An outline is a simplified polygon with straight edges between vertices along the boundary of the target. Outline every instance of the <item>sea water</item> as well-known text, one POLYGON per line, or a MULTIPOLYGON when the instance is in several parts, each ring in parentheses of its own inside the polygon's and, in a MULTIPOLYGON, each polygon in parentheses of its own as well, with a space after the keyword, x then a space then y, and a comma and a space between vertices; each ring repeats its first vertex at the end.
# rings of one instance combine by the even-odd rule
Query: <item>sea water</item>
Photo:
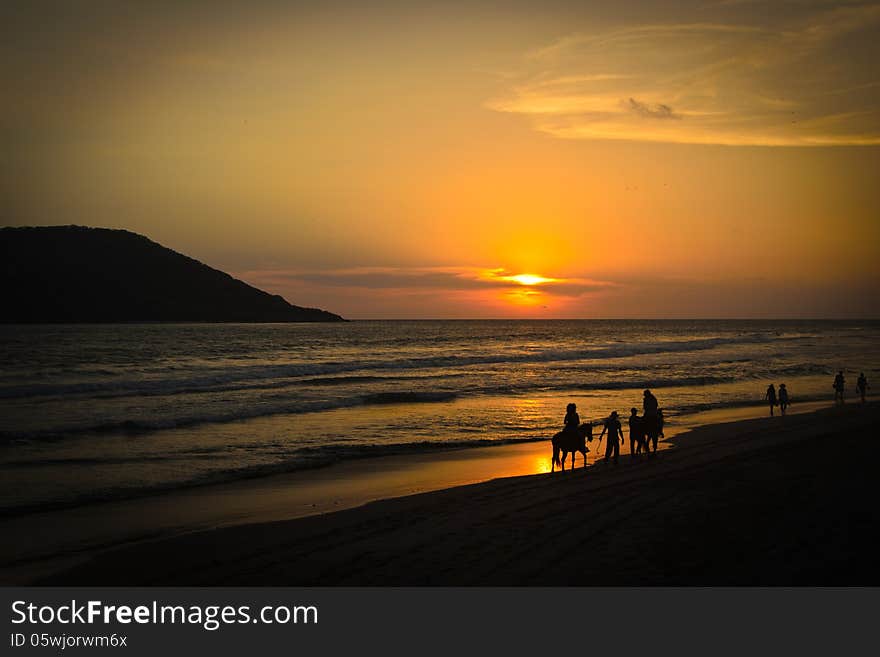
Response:
POLYGON ((4 325, 0 336, 0 514, 17 514, 33 509, 141 494, 177 487, 328 465, 340 460, 437 449, 544 440, 561 428, 567 402, 577 403, 582 420, 599 421, 615 409, 623 416, 641 405, 642 389, 653 389, 671 424, 702 410, 760 405, 768 384, 786 383, 793 404, 831 398, 834 373, 844 369, 850 400, 855 401, 855 379, 862 370, 870 381, 880 376, 880 323, 859 321, 365 321, 325 324, 4 325))

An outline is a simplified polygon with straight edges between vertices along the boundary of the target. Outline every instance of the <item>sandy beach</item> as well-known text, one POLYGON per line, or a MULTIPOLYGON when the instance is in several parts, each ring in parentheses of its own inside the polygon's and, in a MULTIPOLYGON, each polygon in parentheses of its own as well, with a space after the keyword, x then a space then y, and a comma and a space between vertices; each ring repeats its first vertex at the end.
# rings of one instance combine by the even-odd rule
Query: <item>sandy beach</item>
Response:
MULTIPOLYGON (((120 503, 116 513, 140 512, 144 534, 115 550, 97 549, 97 544, 50 559, 8 564, 6 578, 18 583, 116 585, 668 585, 754 584, 867 585, 880 581, 871 542, 879 514, 873 500, 873 442, 880 406, 870 403, 779 417, 720 422, 684 432, 669 440, 671 447, 651 458, 622 457, 619 467, 602 464, 572 472, 510 476, 418 494, 407 494, 425 484, 404 475, 384 499, 346 510, 314 509, 308 517, 262 522, 248 520, 284 516, 282 482, 245 482, 225 489, 225 498, 208 489, 178 493, 175 505, 160 497, 120 503), (239 500, 239 521, 215 523, 215 529, 188 530, 188 505, 202 506, 214 494, 214 508, 228 511, 230 500, 239 500), (151 503, 180 524, 181 532, 149 541, 151 503)), ((532 468, 536 457, 546 461, 546 444, 455 451, 429 457, 466 478, 486 457, 503 468, 515 461, 532 468)), ((346 472, 321 472, 328 487, 346 472)), ((112 527, 114 508, 102 514, 105 526, 112 527)), ((367 461, 350 467, 371 467, 367 461)))

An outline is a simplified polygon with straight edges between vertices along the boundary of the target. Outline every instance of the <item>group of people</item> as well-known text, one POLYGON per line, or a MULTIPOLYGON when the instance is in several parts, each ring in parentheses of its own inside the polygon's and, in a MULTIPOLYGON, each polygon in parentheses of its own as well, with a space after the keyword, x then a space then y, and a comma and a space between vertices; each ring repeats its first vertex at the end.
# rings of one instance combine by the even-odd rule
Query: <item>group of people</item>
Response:
MULTIPOLYGON (((840 404, 845 403, 844 395, 845 389, 845 379, 842 369, 835 377, 832 387, 835 392, 835 403, 840 404)), ((869 386, 864 372, 860 372, 859 376, 856 383, 856 387, 862 403, 866 402, 866 393, 869 386)))
MULTIPOLYGON (((663 432, 664 418, 657 399, 650 390, 645 389, 643 395, 643 415, 639 417, 637 408, 633 407, 628 421, 629 429, 630 454, 634 456, 641 453, 656 452, 659 438, 664 436, 663 432)), ((605 450, 605 462, 612 461, 617 465, 621 444, 625 440, 623 429, 617 411, 613 411, 603 423, 603 427, 599 437, 600 443, 607 434, 605 450)), ((789 393, 785 383, 780 383, 778 389, 771 383, 768 387, 765 395, 770 407, 770 415, 773 416, 775 407, 779 406, 781 415, 785 415, 790 402, 789 393)), ((575 403, 568 403, 564 420, 564 431, 577 431, 582 427, 575 403)), ((842 370, 834 378, 835 401, 841 405, 844 401, 845 379, 842 370)), ((866 392, 869 387, 863 371, 857 379, 856 387, 862 402, 865 402, 866 392)), ((587 423, 589 437, 592 441, 590 425, 587 423)))
MULTIPOLYGON (((663 410, 659 406, 658 401, 651 391, 646 389, 643 394, 643 415, 639 417, 637 408, 633 407, 628 422, 629 427, 630 455, 643 453, 656 452, 659 438, 664 437, 663 430, 664 421, 663 410)), ((604 422, 599 438, 600 443, 606 435, 605 460, 618 464, 620 446, 625 438, 617 410, 612 412, 604 422)), ((564 420, 565 430, 576 431, 580 425, 580 420, 575 403, 569 403, 564 420)))
MULTIPOLYGON (((656 453, 658 438, 663 436, 663 427, 664 421, 662 409, 658 408, 658 401, 650 390, 645 390, 643 403, 644 415, 639 417, 637 408, 633 407, 628 421, 630 436, 630 451, 632 455, 650 451, 651 446, 656 453)), ((620 443, 624 440, 623 430, 617 411, 613 411, 603 424, 600 440, 607 434, 605 458, 618 460, 620 443)), ((790 402, 789 393, 785 383, 780 383, 778 390, 771 382, 766 391, 765 398, 769 404, 771 417, 775 414, 774 407, 779 406, 781 415, 785 415, 790 402)), ((842 371, 838 371, 832 386, 835 391, 835 403, 844 404, 845 378, 842 371)), ((574 403, 569 403, 565 419, 565 429, 576 429, 581 423, 574 403)), ((866 392, 869 387, 865 373, 861 372, 857 380, 856 387, 862 403, 866 401, 866 392)))
POLYGON ((768 401, 770 408, 770 415, 774 416, 774 407, 778 404, 780 408, 781 415, 785 416, 787 408, 790 404, 789 396, 786 384, 782 383, 779 385, 778 394, 774 384, 771 383, 768 387, 764 398, 768 401))
MULTIPOLYGON (((772 382, 768 387, 765 396, 770 408, 770 415, 774 416, 774 408, 778 405, 780 409, 781 415, 785 416, 787 408, 790 404, 789 394, 785 384, 782 382, 777 390, 772 382)), ((835 377, 832 386, 834 390, 834 397, 836 405, 845 403, 845 379, 842 369, 835 377)), ((861 371, 856 383, 856 387, 862 403, 866 402, 866 394, 869 387, 865 373, 861 371)))

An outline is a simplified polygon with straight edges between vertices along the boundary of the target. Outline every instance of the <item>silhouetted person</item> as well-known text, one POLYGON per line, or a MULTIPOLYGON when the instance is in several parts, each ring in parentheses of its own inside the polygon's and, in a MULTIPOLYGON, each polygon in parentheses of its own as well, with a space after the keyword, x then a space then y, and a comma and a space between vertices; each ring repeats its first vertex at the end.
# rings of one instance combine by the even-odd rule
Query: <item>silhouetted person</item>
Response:
POLYGON ((772 382, 768 387, 764 397, 769 404, 770 408, 770 415, 773 416, 774 414, 774 408, 777 403, 777 395, 776 390, 772 382))
POLYGON ((620 441, 623 441, 623 433, 621 424, 618 418, 618 413, 614 410, 605 422, 599 438, 601 440, 604 435, 608 432, 608 439, 606 444, 605 459, 607 463, 613 452, 615 466, 618 462, 620 441))
POLYGON ((857 389, 859 393, 862 404, 866 402, 866 391, 869 387, 867 380, 865 376, 864 372, 861 372, 857 380, 857 389))
POLYGON ((665 436, 663 435, 664 418, 662 409, 658 408, 653 417, 645 416, 642 419, 642 427, 645 453, 649 454, 653 452, 657 451, 659 437, 665 436))
POLYGON ((633 407, 631 410, 631 415, 628 419, 630 443, 630 454, 634 455, 642 452, 643 445, 647 453, 647 445, 645 445, 645 434, 642 420, 637 413, 637 408, 633 407))
POLYGON ((780 410, 783 417, 786 413, 786 410, 789 404, 789 398, 787 389, 786 384, 782 383, 779 386, 778 394, 780 410))
POLYGON ((833 385, 835 392, 835 402, 837 403, 844 404, 845 378, 841 369, 835 377, 833 385))
POLYGON ((665 436, 663 431, 664 427, 665 419, 663 413, 663 409, 658 409, 656 416, 657 428, 656 432, 653 436, 653 451, 656 452, 657 448, 658 438, 661 437, 665 439, 665 436))
POLYGON ((576 405, 573 403, 568 403, 564 423, 564 430, 569 431, 577 430, 580 424, 580 420, 576 405))
POLYGON ((651 392, 650 390, 646 389, 643 394, 643 404, 644 416, 648 418, 652 418, 656 415, 658 408, 658 402, 655 396, 651 392))

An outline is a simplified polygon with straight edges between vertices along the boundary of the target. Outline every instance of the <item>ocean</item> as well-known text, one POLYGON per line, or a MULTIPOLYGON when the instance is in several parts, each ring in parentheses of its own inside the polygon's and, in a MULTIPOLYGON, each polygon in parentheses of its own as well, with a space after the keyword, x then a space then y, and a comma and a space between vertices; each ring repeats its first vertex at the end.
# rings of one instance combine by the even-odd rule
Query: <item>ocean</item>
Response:
POLYGON ((326 324, 3 325, 0 335, 0 515, 15 515, 33 510, 136 495, 187 486, 330 465, 343 460, 438 449, 544 440, 561 428, 567 402, 577 403, 582 420, 599 421, 614 410, 625 416, 634 405, 640 408, 643 388, 653 389, 671 425, 705 409, 755 406, 757 416, 768 383, 786 383, 794 404, 832 398, 832 377, 841 368, 846 373, 848 398, 855 402, 855 379, 862 370, 872 382, 880 372, 880 321, 497 321, 362 321, 326 324))

